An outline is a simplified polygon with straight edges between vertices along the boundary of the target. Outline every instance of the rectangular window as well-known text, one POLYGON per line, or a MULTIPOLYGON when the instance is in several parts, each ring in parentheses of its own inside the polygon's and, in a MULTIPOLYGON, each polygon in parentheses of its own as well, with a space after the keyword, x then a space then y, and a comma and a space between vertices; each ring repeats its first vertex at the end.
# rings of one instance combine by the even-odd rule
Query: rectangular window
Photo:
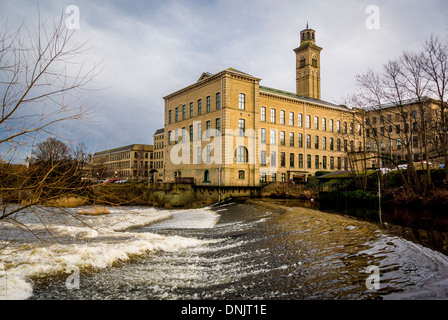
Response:
POLYGON ((286 153, 282 152, 280 154, 280 165, 281 167, 285 167, 285 154, 286 153))
POLYGON ((317 131, 319 128, 319 119, 316 115, 314 118, 314 126, 317 131))
POLYGON ((334 170, 334 158, 332 155, 330 158, 330 169, 333 170, 334 170))
POLYGON ((264 128, 261 129, 261 135, 260 133, 261 137, 261 143, 264 143, 265 145, 266 141, 266 129, 264 128))
POLYGON ((263 122, 266 122, 266 107, 261 107, 261 111, 260 116, 261 114, 261 119, 259 119, 263 122))
POLYGON ((302 148, 303 146, 303 134, 299 133, 298 136, 298 147, 302 148))
POLYGON ((211 121, 206 121, 206 138, 210 138, 210 137, 211 121))
POLYGON ((206 98, 206 111, 209 112, 211 111, 211 98, 212 97, 208 96, 206 98))
POLYGON ((241 180, 245 179, 245 171, 243 170, 239 170, 238 173, 238 178, 241 180))
POLYGON ((179 120, 179 108, 175 108, 175 121, 178 122, 179 120))
POLYGON ((186 118, 186 105, 183 105, 182 108, 182 119, 185 120, 186 118))
POLYGON ((202 124, 200 121, 197 125, 198 130, 197 133, 197 140, 202 140, 202 124))
POLYGON ((276 111, 275 109, 271 109, 271 123, 275 123, 276 121, 276 111))
POLYGON ((419 143, 418 136, 413 136, 413 146, 414 148, 418 148, 419 147, 419 143))
POLYGON ((346 134, 347 134, 347 122, 344 122, 343 125, 344 129, 343 133, 346 134))
POLYGON ((337 139, 337 151, 341 151, 341 140, 339 139, 337 139))
POLYGON ((271 165, 272 167, 276 167, 277 166, 276 163, 276 152, 272 151, 271 153, 271 157, 270 159, 271 165))
POLYGON ((261 152, 261 164, 262 166, 266 166, 266 152, 267 151, 263 150, 261 152))
POLYGON ((202 101, 200 98, 198 101, 198 115, 201 115, 202 113, 202 101))
POLYGON ((311 160, 311 155, 307 155, 307 168, 311 169, 312 165, 311 160))
POLYGON ((172 123, 172 110, 169 110, 169 115, 168 119, 170 124, 172 123))
POLYGON ((221 135, 220 130, 221 129, 220 126, 220 118, 217 118, 215 121, 216 132, 216 136, 220 136, 221 135))
POLYGON ((294 146, 294 133, 292 132, 290 132, 289 137, 290 142, 290 146, 294 146))
POLYGON ((290 167, 291 167, 293 168, 295 164, 294 165, 295 160, 295 156, 294 153, 290 153, 290 167))
POLYGON ((284 126, 285 122, 285 112, 286 111, 282 110, 280 112, 280 124, 283 124, 284 126))
POLYGON ((276 173, 272 173, 271 176, 271 180, 272 182, 276 182, 276 173))
POLYGON ((303 118, 302 114, 299 113, 298 116, 298 127, 303 127, 303 118))
POLYGON ((354 124, 352 123, 350 123, 350 134, 353 134, 354 132, 354 124))
POLYGON ((322 130, 325 131, 326 131, 326 118, 322 118, 322 130))
POLYGON ((193 141, 193 125, 190 125, 189 128, 189 137, 190 141, 193 141))
POLYGON ((190 104, 190 117, 191 119, 194 115, 194 105, 192 101, 190 104))
POLYGON ((286 177, 285 173, 281 173, 281 180, 282 182, 286 182, 286 177))
POLYGON ((294 126, 294 112, 289 112, 289 124, 290 126, 294 126))
POLYGON ((286 132, 282 131, 280 133, 280 144, 281 146, 285 146, 285 133, 286 132))
POLYGON ((276 145, 276 130, 271 129, 270 134, 270 144, 275 145, 276 145))
POLYGON ((186 129, 184 126, 182 129, 182 142, 186 142, 186 129))
POLYGON ((211 147, 209 144, 206 148, 206 162, 208 165, 211 161, 211 147))
POLYGON ((299 168, 303 168, 303 154, 299 154, 299 160, 298 158, 299 162, 299 168))
POLYGON ((315 136, 315 149, 319 149, 319 136, 315 136))
POLYGON ((333 132, 334 131, 333 120, 334 119, 330 119, 329 122, 329 126, 330 132, 333 132))
POLYGON ((240 93, 239 96, 239 109, 241 110, 245 110, 245 95, 244 93, 240 93))
POLYGON ((168 145, 171 145, 171 141, 172 133, 170 130, 168 133, 168 145))
POLYGON ((342 159, 343 158, 339 157, 337 159, 337 169, 340 170, 342 169, 342 159))
POLYGON ((201 147, 197 147, 197 160, 196 164, 201 164, 202 152, 202 151, 201 147))
POLYGON ((311 128, 311 116, 309 115, 307 115, 306 122, 306 128, 311 128))
POLYGON ((326 137, 322 137, 322 149, 325 150, 327 149, 327 141, 326 137))
POLYGON ((244 136, 245 134, 245 120, 243 119, 239 119, 238 122, 239 126, 238 124, 239 132, 239 136, 244 136))
POLYGON ((216 93, 216 109, 219 110, 221 108, 220 93, 218 93, 220 92, 216 93))
POLYGON ((337 122, 336 131, 339 132, 340 132, 340 121, 338 120, 337 122))
POLYGON ((311 148, 311 135, 307 135, 307 148, 311 148))

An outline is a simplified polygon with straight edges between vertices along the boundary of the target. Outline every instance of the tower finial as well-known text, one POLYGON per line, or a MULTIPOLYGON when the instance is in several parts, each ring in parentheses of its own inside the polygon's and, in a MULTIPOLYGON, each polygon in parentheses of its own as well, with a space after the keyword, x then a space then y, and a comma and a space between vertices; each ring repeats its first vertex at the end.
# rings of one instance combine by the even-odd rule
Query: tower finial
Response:
POLYGON ((307 23, 306 29, 310 28, 308 26, 308 20, 307 23))

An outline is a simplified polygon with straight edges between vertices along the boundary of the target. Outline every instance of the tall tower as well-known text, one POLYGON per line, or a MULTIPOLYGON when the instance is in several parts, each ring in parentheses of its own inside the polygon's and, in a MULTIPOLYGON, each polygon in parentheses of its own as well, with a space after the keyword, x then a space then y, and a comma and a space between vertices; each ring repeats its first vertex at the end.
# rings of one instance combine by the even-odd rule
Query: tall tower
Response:
POLYGON ((300 32, 300 46, 294 50, 296 57, 296 93, 299 95, 315 99, 320 99, 321 94, 320 87, 320 51, 323 49, 315 44, 315 30, 308 28, 308 22, 307 27, 300 32))

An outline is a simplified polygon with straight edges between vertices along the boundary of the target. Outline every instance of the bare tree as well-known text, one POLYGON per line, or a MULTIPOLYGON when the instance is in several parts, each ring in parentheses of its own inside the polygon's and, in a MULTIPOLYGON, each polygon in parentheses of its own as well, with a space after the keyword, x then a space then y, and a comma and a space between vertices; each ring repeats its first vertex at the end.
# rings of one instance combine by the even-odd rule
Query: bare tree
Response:
POLYGON ((438 111, 433 122, 435 132, 438 138, 437 141, 437 148, 445 160, 446 176, 446 180, 448 180, 448 116, 447 112, 448 82, 448 37, 441 38, 436 36, 431 36, 425 43, 423 48, 422 67, 425 77, 429 80, 429 85, 428 89, 434 98, 438 100, 438 111))
MULTIPOLYGON (((22 25, 11 32, 4 19, 0 27, 0 91, 1 95, 0 134, 0 150, 4 162, 2 173, 8 177, 0 181, 0 196, 3 205, 0 214, 0 221, 10 218, 17 212, 32 205, 46 202, 66 192, 71 192, 82 187, 81 183, 69 184, 70 180, 79 178, 78 172, 82 170, 79 160, 72 158, 63 161, 76 161, 76 166, 66 163, 62 166, 60 156, 69 151, 63 148, 63 143, 57 143, 62 137, 58 129, 58 124, 79 120, 87 116, 91 109, 82 99, 97 73, 98 65, 88 65, 86 56, 88 43, 74 41, 74 30, 70 30, 66 27, 63 14, 56 18, 42 18, 39 11, 36 26, 22 25), (34 161, 28 168, 14 163, 14 157, 22 155, 23 150, 29 150, 37 144, 34 161), (46 161, 44 147, 59 147, 57 159, 53 158, 50 162, 46 161), (14 200, 18 204, 12 207, 7 205, 8 200, 14 200), (44 144, 37 143, 48 137, 51 138, 44 144), (26 202, 23 197, 29 197, 26 202)), ((49 153, 52 157, 56 154, 54 150, 49 153)))

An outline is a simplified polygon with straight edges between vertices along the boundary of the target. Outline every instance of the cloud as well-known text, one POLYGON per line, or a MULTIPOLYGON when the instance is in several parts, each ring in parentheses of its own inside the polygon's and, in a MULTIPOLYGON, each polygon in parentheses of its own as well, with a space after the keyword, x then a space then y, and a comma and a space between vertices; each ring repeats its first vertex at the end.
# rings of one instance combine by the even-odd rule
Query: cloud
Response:
MULTIPOLYGON (((62 2, 54 0, 40 3, 41 13, 58 15, 69 4, 79 5, 81 16, 81 28, 75 33, 79 41, 90 39, 89 61, 101 61, 102 71, 95 80, 95 86, 101 90, 90 92, 92 104, 96 104, 94 116, 86 122, 70 125, 69 132, 74 135, 79 134, 85 138, 86 144, 93 151, 134 143, 152 143, 152 134, 163 125, 164 102, 162 97, 192 83, 205 71, 214 73, 231 66, 263 79, 261 84, 295 92, 295 58, 293 49, 299 45, 299 32, 309 23, 310 27, 316 30, 317 44, 324 48, 321 54, 322 98, 334 102, 354 91, 354 81, 356 74, 363 73, 369 68, 379 69, 389 59, 393 59, 405 49, 418 50, 426 38, 433 34, 446 34, 448 26, 446 20, 448 8, 442 1, 376 1, 334 0, 301 1, 283 0, 271 1, 249 0, 245 1, 229 0, 199 1, 88 1, 62 2), (365 26, 366 15, 365 8, 373 3, 380 9, 380 30, 368 30, 365 26)), ((0 9, 8 18, 15 21, 36 19, 36 8, 28 0, 1 2, 0 9)))

